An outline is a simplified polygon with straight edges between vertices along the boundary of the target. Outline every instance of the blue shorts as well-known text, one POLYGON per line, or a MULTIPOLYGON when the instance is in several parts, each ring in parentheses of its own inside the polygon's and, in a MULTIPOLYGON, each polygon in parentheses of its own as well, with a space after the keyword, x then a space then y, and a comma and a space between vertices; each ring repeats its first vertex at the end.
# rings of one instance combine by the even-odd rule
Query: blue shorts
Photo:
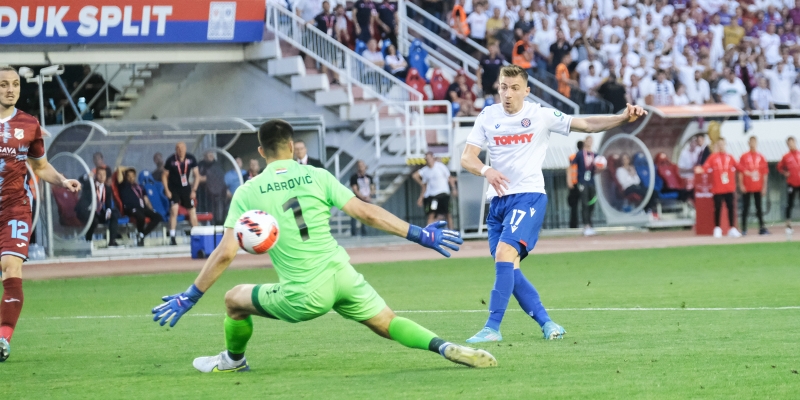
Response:
POLYGON ((540 230, 543 224, 547 203, 547 195, 542 193, 519 193, 498 197, 494 197, 490 204, 487 220, 489 244, 493 258, 499 241, 508 244, 516 248, 522 260, 533 249, 538 239, 540 230))

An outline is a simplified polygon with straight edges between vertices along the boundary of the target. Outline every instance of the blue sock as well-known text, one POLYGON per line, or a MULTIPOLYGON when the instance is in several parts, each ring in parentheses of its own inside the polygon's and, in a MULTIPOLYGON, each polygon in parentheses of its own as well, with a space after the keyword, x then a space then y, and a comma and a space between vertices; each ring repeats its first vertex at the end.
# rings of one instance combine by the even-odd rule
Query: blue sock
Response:
POLYGON ((514 266, 513 262, 496 262, 496 279, 493 290, 491 292, 489 304, 489 310, 490 314, 485 326, 486 327, 499 331, 500 322, 501 323, 514 287, 514 266))
POLYGON ((520 269, 514 270, 514 287, 513 294, 519 303, 522 309, 538 323, 541 327, 547 322, 551 321, 550 317, 541 302, 539 294, 533 285, 529 282, 520 269))

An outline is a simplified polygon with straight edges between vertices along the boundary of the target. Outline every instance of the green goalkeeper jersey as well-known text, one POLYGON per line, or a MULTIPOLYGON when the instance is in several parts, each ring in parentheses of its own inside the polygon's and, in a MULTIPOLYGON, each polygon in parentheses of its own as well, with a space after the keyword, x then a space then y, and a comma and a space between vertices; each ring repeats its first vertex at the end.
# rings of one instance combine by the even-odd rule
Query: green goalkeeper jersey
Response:
POLYGON ((323 169, 299 164, 293 160, 278 160, 270 163, 262 173, 246 182, 235 191, 224 227, 232 229, 242 214, 250 210, 261 210, 276 218, 280 231, 278 243, 268 252, 281 283, 311 284, 327 279, 343 265, 349 264, 349 256, 330 234, 330 207, 341 208, 354 196, 353 192, 337 181, 333 175, 323 169))

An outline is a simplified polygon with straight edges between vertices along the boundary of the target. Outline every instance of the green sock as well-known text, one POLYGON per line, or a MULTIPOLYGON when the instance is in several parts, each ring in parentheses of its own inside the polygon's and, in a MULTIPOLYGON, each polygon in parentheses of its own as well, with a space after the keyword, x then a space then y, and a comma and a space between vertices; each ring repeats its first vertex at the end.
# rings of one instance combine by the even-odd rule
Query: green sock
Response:
POLYGON ((389 331, 390 337, 394 340, 407 347, 428 350, 430 344, 433 339, 437 338, 437 335, 413 321, 402 317, 396 317, 390 322, 389 331))
POLYGON ((235 320, 226 315, 224 325, 226 344, 226 348, 230 354, 242 354, 245 352, 247 343, 251 337, 253 332, 253 326, 252 315, 243 320, 235 320))

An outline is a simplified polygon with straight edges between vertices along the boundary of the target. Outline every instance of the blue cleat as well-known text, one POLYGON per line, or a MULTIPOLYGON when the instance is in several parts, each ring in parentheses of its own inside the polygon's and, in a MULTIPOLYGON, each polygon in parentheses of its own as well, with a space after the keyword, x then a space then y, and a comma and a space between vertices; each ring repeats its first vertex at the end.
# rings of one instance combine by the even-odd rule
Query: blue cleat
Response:
POLYGON ((468 343, 495 342, 502 341, 502 336, 500 332, 490 328, 485 327, 477 333, 472 337, 466 340, 467 344, 468 343))
POLYGON ((550 340, 563 339, 564 334, 566 334, 565 329, 561 326, 552 321, 547 321, 542 328, 544 340, 550 340))
POLYGON ((3 362, 9 357, 10 353, 10 345, 8 341, 3 337, 0 337, 0 362, 3 362))

